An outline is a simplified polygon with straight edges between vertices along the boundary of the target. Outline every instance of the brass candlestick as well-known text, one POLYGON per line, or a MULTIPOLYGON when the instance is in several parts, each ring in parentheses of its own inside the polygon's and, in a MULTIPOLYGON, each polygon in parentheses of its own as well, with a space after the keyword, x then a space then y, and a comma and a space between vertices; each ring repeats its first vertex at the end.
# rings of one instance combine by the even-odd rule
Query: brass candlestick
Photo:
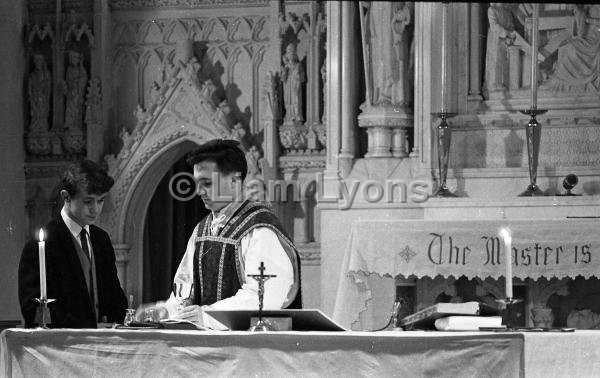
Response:
POLYGON ((526 137, 528 157, 528 162, 530 183, 526 190, 518 196, 543 196, 544 194, 537 185, 537 172, 540 140, 541 136, 541 131, 542 125, 536 120, 536 116, 547 112, 547 110, 538 109, 533 107, 520 113, 532 116, 531 117, 526 127, 526 137))
POLYGON ((515 310, 514 305, 521 302, 524 300, 520 299, 510 298, 506 298, 504 299, 499 299, 495 300, 501 304, 503 311, 502 310, 503 316, 504 324, 508 330, 515 330, 515 326, 512 322, 513 317, 515 310))
POLYGON ((451 139, 451 127, 447 124, 447 119, 456 116, 458 113, 450 113, 443 110, 443 111, 431 114, 441 119, 440 123, 436 128, 437 151, 438 157, 439 187, 432 195, 435 197, 457 197, 457 195, 451 192, 446 185, 451 139))
POLYGON ((34 298, 34 301, 38 302, 38 307, 35 315, 34 322, 38 324, 40 328, 44 329, 48 329, 48 324, 51 324, 51 315, 48 306, 48 304, 55 301, 55 299, 51 299, 42 297, 38 298, 34 298))

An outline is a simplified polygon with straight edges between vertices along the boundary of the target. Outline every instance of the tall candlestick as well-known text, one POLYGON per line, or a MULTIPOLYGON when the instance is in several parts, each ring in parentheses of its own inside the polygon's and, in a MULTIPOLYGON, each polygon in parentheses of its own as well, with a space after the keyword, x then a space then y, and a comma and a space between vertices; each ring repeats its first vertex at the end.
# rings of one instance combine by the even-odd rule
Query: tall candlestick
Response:
POLYGON ((441 92, 442 112, 447 112, 447 66, 446 68, 447 62, 447 15, 448 3, 444 1, 443 5, 442 22, 442 52, 441 50, 442 58, 442 69, 441 67, 442 75, 441 92))
POLYGON ((501 237, 503 238, 504 244, 504 250, 506 269, 505 282, 506 280, 505 288, 505 292, 506 298, 513 298, 512 273, 512 238, 509 231, 504 227, 500 232, 501 237))
POLYGON ((45 252, 45 248, 44 233, 43 229, 40 229, 39 234, 38 250, 39 252, 39 265, 40 287, 40 297, 43 299, 47 299, 46 284, 46 273, 45 252))
POLYGON ((531 49, 532 47, 531 56, 531 60, 532 64, 531 69, 531 108, 533 109, 537 108, 537 73, 538 63, 537 59, 538 51, 538 24, 539 6, 538 2, 533 4, 532 19, 532 27, 531 36, 532 40, 531 49))

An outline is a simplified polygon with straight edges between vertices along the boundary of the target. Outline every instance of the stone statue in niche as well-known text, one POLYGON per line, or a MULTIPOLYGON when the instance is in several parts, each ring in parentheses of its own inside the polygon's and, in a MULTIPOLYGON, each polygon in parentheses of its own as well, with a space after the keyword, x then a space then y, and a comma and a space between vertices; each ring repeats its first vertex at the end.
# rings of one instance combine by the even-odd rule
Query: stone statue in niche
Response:
POLYGON ((66 102, 65 119, 64 128, 70 130, 83 130, 83 109, 85 90, 88 79, 87 71, 83 65, 83 58, 81 53, 72 50, 68 52, 69 58, 69 65, 66 71, 66 78, 64 84, 66 102))
POLYGON ((411 53, 409 37, 406 28, 412 21, 412 2, 399 2, 394 4, 395 7, 392 19, 392 26, 394 50, 396 54, 396 59, 399 69, 394 71, 399 76, 393 79, 393 89, 391 103, 401 105, 408 105, 410 97, 410 86, 411 80, 410 69, 411 53))
POLYGON ((363 40, 363 51, 366 56, 366 85, 368 86, 367 105, 376 107, 380 106, 405 105, 409 100, 410 96, 409 92, 410 88, 409 83, 410 42, 406 28, 412 21, 412 5, 408 2, 395 3, 389 2, 361 2, 361 8, 366 9, 364 17, 361 10, 361 20, 363 40))
POLYGON ((512 45, 517 37, 513 21, 513 15, 510 9, 512 5, 507 3, 491 3, 488 9, 488 14, 489 26, 487 38, 485 65, 485 87, 488 92, 509 89, 509 75, 508 46, 512 45))
POLYGON ((570 31, 571 35, 558 49, 558 56, 554 72, 546 86, 555 91, 572 92, 600 92, 600 5, 576 4, 573 9, 573 23, 570 31))
POLYGON ((286 52, 283 58, 283 68, 282 77, 284 85, 284 104, 286 113, 285 116, 285 121, 290 123, 301 122, 304 120, 302 112, 303 105, 302 100, 302 84, 306 79, 304 70, 298 57, 295 44, 291 43, 287 45, 286 52))
POLYGON ((30 125, 30 133, 39 133, 48 131, 48 119, 50 107, 50 99, 52 78, 50 72, 47 67, 44 55, 36 54, 33 57, 34 69, 29 76, 28 83, 28 92, 30 107, 31 122, 30 125))

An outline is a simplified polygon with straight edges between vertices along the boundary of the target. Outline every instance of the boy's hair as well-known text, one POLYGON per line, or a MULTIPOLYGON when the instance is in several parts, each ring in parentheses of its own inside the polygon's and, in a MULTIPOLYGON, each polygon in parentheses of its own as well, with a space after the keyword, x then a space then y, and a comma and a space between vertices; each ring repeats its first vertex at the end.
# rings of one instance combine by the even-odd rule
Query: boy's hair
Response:
POLYGON ((99 195, 106 193, 112 188, 114 181, 101 166, 94 162, 89 160, 83 160, 70 164, 63 173, 59 186, 59 190, 66 190, 70 196, 74 196, 83 190, 86 190, 88 194, 99 195))
POLYGON ((239 147, 240 143, 235 140, 215 139, 201 145, 198 149, 191 153, 187 160, 188 164, 193 166, 198 163, 207 161, 215 163, 220 172, 227 174, 240 172, 242 181, 246 178, 248 168, 245 156, 243 152, 239 147))

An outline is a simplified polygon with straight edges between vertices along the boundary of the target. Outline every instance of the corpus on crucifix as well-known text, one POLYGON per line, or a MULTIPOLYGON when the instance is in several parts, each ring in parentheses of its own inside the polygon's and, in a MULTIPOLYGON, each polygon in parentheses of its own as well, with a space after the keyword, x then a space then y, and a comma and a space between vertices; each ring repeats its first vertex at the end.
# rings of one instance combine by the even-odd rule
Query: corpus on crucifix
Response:
POLYGON ((250 327, 250 331, 268 331, 273 330, 267 322, 262 320, 263 301, 264 295, 264 283, 269 279, 277 275, 265 275, 264 272, 266 268, 262 260, 259 267, 260 274, 248 275, 246 276, 254 278, 258 283, 258 292, 259 306, 258 321, 256 325, 250 327))

